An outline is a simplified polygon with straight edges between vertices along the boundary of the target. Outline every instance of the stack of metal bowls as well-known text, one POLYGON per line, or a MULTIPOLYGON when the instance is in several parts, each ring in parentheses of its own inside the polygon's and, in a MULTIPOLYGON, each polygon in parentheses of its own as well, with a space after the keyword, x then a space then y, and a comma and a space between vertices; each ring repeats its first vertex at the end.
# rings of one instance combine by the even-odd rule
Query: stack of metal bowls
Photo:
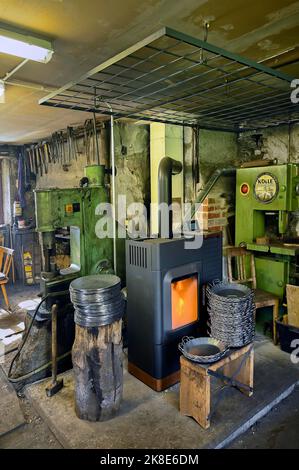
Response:
POLYGON ((241 284, 224 282, 217 282, 208 286, 207 290, 208 308, 210 332, 211 337, 215 338, 221 341, 225 344, 231 347, 241 347, 253 341, 255 328, 254 319, 255 307, 253 290, 246 286, 241 284))
POLYGON ((125 305, 124 297, 121 291, 121 282, 119 277, 109 274, 92 275, 79 278, 71 282, 70 287, 70 297, 75 309, 75 323, 83 327, 97 327, 110 324, 118 320, 123 316, 125 305))

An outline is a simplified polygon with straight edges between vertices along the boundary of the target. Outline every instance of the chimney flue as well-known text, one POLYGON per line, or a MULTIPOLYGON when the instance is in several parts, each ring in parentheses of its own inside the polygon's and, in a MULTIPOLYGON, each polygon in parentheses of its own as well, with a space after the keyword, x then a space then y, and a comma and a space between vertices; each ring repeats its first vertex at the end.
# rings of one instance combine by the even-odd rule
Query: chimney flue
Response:
POLYGON ((182 163, 169 157, 164 157, 160 162, 158 170, 158 192, 159 214, 158 224, 159 228, 159 237, 162 237, 162 218, 163 212, 161 204, 167 204, 168 210, 168 237, 173 239, 173 232, 172 228, 173 216, 172 211, 170 209, 172 202, 172 175, 179 174, 182 170, 182 163))

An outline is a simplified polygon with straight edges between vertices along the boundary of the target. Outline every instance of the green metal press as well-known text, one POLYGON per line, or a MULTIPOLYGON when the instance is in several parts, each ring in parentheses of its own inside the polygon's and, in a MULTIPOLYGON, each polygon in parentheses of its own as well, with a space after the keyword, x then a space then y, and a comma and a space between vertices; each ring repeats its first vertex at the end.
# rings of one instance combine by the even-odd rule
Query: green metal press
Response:
POLYGON ((236 237, 235 242, 236 246, 244 246, 255 253, 257 287, 277 295, 282 299, 285 293, 285 287, 287 283, 298 284, 299 275, 297 271, 299 252, 299 230, 298 217, 299 201, 299 164, 284 164, 261 167, 241 168, 237 170, 236 185, 236 237))

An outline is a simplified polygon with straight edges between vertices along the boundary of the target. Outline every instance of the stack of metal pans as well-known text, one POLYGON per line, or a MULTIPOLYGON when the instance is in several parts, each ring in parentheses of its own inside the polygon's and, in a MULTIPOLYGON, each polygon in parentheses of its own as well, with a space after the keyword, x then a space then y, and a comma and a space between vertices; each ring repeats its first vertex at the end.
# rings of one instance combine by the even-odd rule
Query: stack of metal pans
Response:
POLYGON ((124 297, 121 291, 121 282, 119 277, 109 274, 92 275, 79 278, 71 282, 70 287, 70 297, 75 309, 75 323, 83 327, 97 327, 110 324, 118 320, 123 316, 125 305, 124 297))
POLYGON ((254 292, 248 287, 242 284, 223 282, 217 282, 207 287, 208 311, 210 322, 210 335, 231 347, 241 347, 253 341, 255 328, 254 321, 255 304, 254 301, 254 292))

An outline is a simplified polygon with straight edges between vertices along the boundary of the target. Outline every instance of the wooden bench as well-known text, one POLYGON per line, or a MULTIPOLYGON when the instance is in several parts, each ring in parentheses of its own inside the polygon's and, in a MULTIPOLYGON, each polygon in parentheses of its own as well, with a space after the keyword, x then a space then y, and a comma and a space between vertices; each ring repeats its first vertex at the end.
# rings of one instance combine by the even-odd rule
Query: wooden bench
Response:
POLYGON ((242 392, 248 396, 252 395, 253 389, 254 353, 252 343, 241 348, 235 349, 230 349, 224 357, 215 363, 207 364, 201 364, 188 360, 182 355, 180 359, 181 369, 180 398, 180 413, 192 417, 205 429, 209 428, 210 424, 210 399, 211 391, 210 382, 211 376, 215 376, 227 383, 238 388, 242 392), (222 373, 216 372, 223 367, 222 373))

